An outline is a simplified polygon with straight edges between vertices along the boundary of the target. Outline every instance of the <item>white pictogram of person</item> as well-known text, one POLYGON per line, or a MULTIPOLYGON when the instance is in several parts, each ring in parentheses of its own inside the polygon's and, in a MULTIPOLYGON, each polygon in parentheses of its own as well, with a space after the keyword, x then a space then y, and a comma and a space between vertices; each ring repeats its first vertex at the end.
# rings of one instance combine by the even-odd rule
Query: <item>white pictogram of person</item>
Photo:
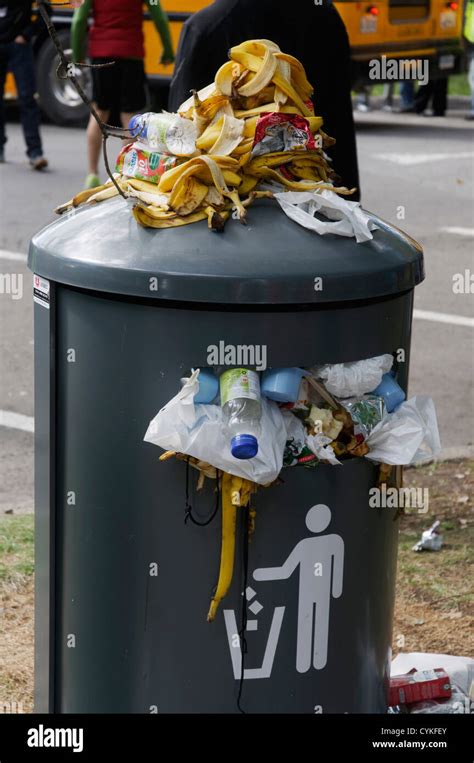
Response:
MULTIPOLYGON (((298 543, 281 567, 261 568, 254 571, 253 576, 256 581, 273 581, 289 578, 299 565, 299 588, 298 611, 296 668, 299 673, 306 673, 312 666, 318 670, 324 668, 327 662, 329 627, 329 616, 331 596, 337 598, 341 596, 343 586, 344 540, 337 534, 329 534, 321 536, 305 538, 298 543)), ((330 525, 331 515, 330 508, 322 503, 311 507, 306 516, 306 525, 312 533, 321 533, 330 525)))

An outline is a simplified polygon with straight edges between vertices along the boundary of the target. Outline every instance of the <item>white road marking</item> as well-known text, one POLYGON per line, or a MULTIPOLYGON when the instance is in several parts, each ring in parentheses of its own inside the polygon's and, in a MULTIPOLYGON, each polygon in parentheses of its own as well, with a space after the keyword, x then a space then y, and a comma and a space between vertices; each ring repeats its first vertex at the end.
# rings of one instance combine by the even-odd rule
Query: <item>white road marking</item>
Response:
POLYGON ((441 228, 441 232, 443 232, 461 236, 474 237, 474 228, 461 227, 457 226, 448 226, 441 228))
POLYGON ((18 253, 0 249, 0 259, 5 260, 21 262, 26 263, 27 259, 27 254, 18 253))
POLYGON ((0 408, 0 426, 12 429, 33 433, 34 431, 34 418, 32 417, 10 411, 2 410, 0 408))
POLYGON ((418 153, 414 154, 406 153, 388 153, 374 154, 372 157, 405 166, 452 159, 474 158, 474 152, 468 151, 469 152, 445 153, 434 153, 428 154, 418 153))
POLYGON ((426 320, 436 322, 469 327, 474 327, 474 318, 471 318, 464 316, 452 314, 447 314, 438 312, 415 309, 412 316, 416 319, 426 320))

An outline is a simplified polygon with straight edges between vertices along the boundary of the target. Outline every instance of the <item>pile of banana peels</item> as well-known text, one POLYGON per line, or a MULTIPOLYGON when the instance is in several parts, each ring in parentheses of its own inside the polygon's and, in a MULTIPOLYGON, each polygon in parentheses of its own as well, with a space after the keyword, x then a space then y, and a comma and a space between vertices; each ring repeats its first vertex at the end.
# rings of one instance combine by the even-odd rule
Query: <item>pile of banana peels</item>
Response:
POLYGON ((70 209, 107 200, 121 194, 132 201, 133 217, 143 226, 153 228, 175 227, 207 219, 210 230, 222 231, 229 216, 245 224, 248 207, 258 198, 273 196, 271 183, 276 190, 307 191, 329 190, 348 196, 356 190, 336 186, 337 178, 324 151, 336 142, 322 131, 323 119, 315 115, 311 97, 313 90, 302 65, 296 58, 281 51, 275 43, 267 40, 250 40, 229 50, 229 60, 218 70, 214 82, 188 99, 178 110, 179 117, 192 121, 197 137, 192 155, 176 157, 176 165, 161 174, 157 183, 118 173, 115 177, 116 185, 110 180, 102 186, 81 192, 55 210, 59 214, 70 209))

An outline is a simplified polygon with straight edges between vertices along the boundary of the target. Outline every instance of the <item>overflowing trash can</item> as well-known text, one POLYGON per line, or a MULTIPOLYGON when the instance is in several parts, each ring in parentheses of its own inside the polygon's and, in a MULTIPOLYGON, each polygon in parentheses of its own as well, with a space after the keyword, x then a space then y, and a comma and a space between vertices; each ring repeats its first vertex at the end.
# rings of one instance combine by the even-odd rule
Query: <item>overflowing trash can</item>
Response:
POLYGON ((33 237, 28 263, 35 275, 36 523, 36 711, 79 713, 379 713, 387 710, 398 530, 398 508, 370 505, 369 493, 380 481, 380 464, 362 457, 283 468, 272 486, 261 486, 252 500, 254 531, 248 543, 249 510, 237 509, 234 572, 231 585, 210 623, 206 617, 219 572, 221 525, 215 479, 197 491, 198 472, 184 459, 159 460, 160 452, 147 434, 152 420, 180 390, 180 378, 195 379, 197 369, 222 368, 244 367, 253 370, 309 368, 392 355, 398 386, 407 391, 414 287, 424 279, 422 250, 411 238, 375 218, 374 239, 357 244, 352 237, 320 236, 297 225, 269 201, 257 201, 247 225, 231 225, 223 235, 209 231, 204 221, 178 229, 151 230, 134 224, 127 201, 119 199, 68 214, 33 237))

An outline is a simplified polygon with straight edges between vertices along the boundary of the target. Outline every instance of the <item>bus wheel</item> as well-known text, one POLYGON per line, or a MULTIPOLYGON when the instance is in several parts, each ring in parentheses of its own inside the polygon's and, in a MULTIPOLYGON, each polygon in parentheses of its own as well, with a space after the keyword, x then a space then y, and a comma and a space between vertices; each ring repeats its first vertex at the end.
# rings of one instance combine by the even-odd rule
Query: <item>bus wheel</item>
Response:
MULTIPOLYGON (((59 63, 59 59, 52 41, 48 38, 41 47, 37 57, 36 69, 37 73, 37 83, 41 108, 51 121, 59 125, 83 125, 88 121, 89 109, 83 102, 70 80, 58 78, 56 72, 59 63)), ((86 93, 90 96, 90 73, 87 69, 76 68, 75 74, 86 93)), ((71 59, 70 35, 68 30, 62 30, 58 32, 58 36, 67 58, 71 59)))

